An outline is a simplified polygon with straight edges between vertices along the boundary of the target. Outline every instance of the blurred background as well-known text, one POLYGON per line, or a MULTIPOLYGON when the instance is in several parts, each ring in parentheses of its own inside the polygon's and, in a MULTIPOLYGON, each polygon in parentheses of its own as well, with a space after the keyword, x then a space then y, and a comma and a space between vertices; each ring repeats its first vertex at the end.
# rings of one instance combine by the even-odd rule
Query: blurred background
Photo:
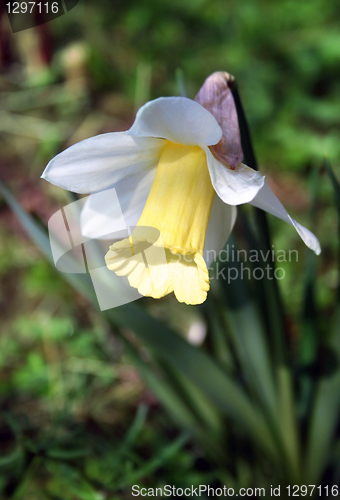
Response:
MULTIPOLYGON (((340 4, 335 0, 303 0, 299 1, 237 0, 138 0, 82 0, 71 12, 48 23, 13 35, 3 5, 0 11, 0 176, 22 208, 21 223, 6 202, 9 196, 0 196, 0 439, 0 498, 72 500, 131 498, 131 484, 150 487, 172 484, 182 487, 199 484, 254 488, 280 484, 314 484, 331 487, 340 481, 339 370, 338 360, 340 328, 339 303, 339 243, 337 205, 334 196, 340 176, 340 4), (104 315, 83 293, 58 273, 23 228, 24 212, 41 235, 51 214, 71 201, 70 194, 40 179, 44 167, 55 154, 80 140, 104 132, 125 130, 132 125, 136 110, 150 98, 184 94, 193 99, 206 77, 218 69, 235 75, 260 169, 291 215, 314 232, 321 242, 322 254, 317 258, 305 247, 291 226, 268 216, 271 240, 276 249, 298 249, 298 261, 280 262, 286 277, 277 284, 243 283, 213 285, 207 303, 197 307, 179 305, 172 295, 160 300, 142 299, 131 309, 104 315), (126 319, 135 314, 139 321, 126 319)), ((252 249, 252 236, 261 238, 261 220, 246 208, 240 215, 231 244, 252 249)))

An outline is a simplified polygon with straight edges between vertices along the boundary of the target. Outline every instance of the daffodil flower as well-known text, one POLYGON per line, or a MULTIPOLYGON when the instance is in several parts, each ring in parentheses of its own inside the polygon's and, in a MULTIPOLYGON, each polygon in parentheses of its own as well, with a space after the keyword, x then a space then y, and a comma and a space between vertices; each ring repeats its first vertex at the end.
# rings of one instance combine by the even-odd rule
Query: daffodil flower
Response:
POLYGON ((209 287, 209 276, 205 257, 208 251, 219 252, 227 241, 236 219, 236 205, 248 203, 265 210, 293 225, 307 246, 319 254, 320 246, 316 237, 308 230, 291 218, 260 173, 241 163, 242 154, 238 138, 238 127, 230 128, 199 103, 184 97, 162 97, 147 103, 138 112, 134 123, 128 131, 103 134, 90 138, 72 146, 51 160, 42 176, 51 183, 76 193, 103 193, 98 202, 98 196, 88 198, 82 212, 83 232, 86 236, 95 237, 99 234, 106 234, 105 227, 108 221, 116 217, 115 209, 111 205, 105 191, 115 186, 127 227, 135 227, 130 237, 112 244, 105 258, 107 267, 118 275, 127 277, 131 286, 137 288, 142 295, 159 298, 173 291, 178 300, 187 304, 198 304, 205 301, 209 287), (153 229, 157 229, 161 236, 161 247, 165 250, 166 264, 160 262, 154 266, 152 283, 149 271, 141 260, 132 258, 154 241, 153 229))

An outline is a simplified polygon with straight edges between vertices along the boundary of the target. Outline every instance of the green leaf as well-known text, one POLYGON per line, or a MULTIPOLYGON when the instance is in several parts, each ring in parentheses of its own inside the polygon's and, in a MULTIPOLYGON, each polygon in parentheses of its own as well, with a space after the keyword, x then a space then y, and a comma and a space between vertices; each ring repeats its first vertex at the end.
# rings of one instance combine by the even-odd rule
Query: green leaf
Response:
POLYGON ((121 480, 117 485, 115 483, 115 488, 122 489, 137 483, 144 477, 152 473, 160 467, 164 465, 170 459, 178 454, 179 450, 181 450, 188 440, 189 436, 188 433, 182 433, 174 442, 163 448, 159 454, 155 457, 141 465, 138 469, 132 472, 127 471, 127 477, 121 480))
POLYGON ((142 341, 146 342, 159 358, 163 359, 183 373, 212 401, 227 415, 237 422, 242 424, 250 435, 261 447, 266 449, 270 454, 275 456, 277 451, 270 432, 268 428, 268 424, 259 410, 251 401, 241 387, 229 377, 214 363, 212 359, 199 349, 191 345, 178 334, 159 321, 151 317, 134 304, 128 304, 105 312, 105 316, 114 324, 131 328, 142 341))
MULTIPOLYGON (((209 300, 214 299, 226 326, 226 334, 229 338, 245 376, 248 387, 262 403, 272 418, 276 418, 276 391, 274 381, 274 376, 269 349, 264 332, 264 325, 246 286, 245 281, 241 279, 240 262, 227 259, 229 264, 237 273, 237 278, 229 281, 223 280, 223 288, 225 295, 221 295, 216 282, 212 279, 211 294, 209 300)), ((218 263, 220 272, 224 267, 222 263, 218 263)), ((231 237, 230 242, 235 242, 231 237)))
POLYGON ((180 395, 182 400, 186 402, 188 406, 196 417, 198 422, 202 423, 203 428, 209 435, 213 442, 217 436, 223 436, 223 428, 225 424, 222 420, 220 414, 215 406, 210 404, 209 400, 203 392, 189 379, 171 365, 163 362, 162 364, 167 376, 167 380, 171 381, 176 392, 180 395))
MULTIPOLYGON (((313 481, 316 485, 320 480, 323 472, 327 464, 328 458, 333 445, 333 441, 338 423, 338 417, 340 409, 340 285, 334 317, 334 325, 327 345, 331 352, 335 353, 338 363, 337 368, 330 376, 321 378, 317 385, 316 390, 308 437, 308 445, 306 455, 307 459, 306 476, 306 480, 313 481)), ((340 185, 333 172, 330 163, 327 158, 324 161, 326 169, 331 180, 333 186, 339 217, 339 245, 340 243, 340 185)), ((339 262, 339 272, 340 270, 340 260, 339 262)))
POLYGON ((132 424, 124 438, 123 447, 129 447, 134 444, 138 436, 142 431, 145 424, 146 419, 148 410, 147 405, 141 404, 138 408, 135 418, 132 424))
MULTIPOLYGON (((269 329, 270 336, 273 346, 273 354, 276 370, 278 401, 278 411, 281 418, 280 433, 287 458, 284 461, 292 480, 297 481, 300 467, 300 455, 296 416, 293 395, 293 382, 289 365, 287 338, 285 334, 283 308, 279 289, 276 281, 265 278, 263 282, 263 289, 259 288, 263 295, 262 311, 269 329)), ((250 132, 240 96, 235 81, 232 90, 238 116, 242 147, 244 155, 244 162, 255 170, 259 169, 252 144, 250 132)), ((271 243, 269 227, 266 214, 263 210, 255 208, 255 218, 259 248, 266 252, 271 250, 271 243)), ((272 269, 276 266, 272 261, 272 269)))
POLYGON ((16 465, 22 466, 24 461, 24 452, 21 446, 16 446, 16 447, 10 454, 0 457, 0 470, 3 469, 9 468, 13 469, 16 465))
POLYGON ((212 286, 207 300, 201 307, 206 316, 206 318, 208 325, 208 341, 214 358, 226 372, 229 376, 235 372, 235 362, 226 336, 225 327, 222 316, 216 302, 212 297, 213 291, 213 286, 212 286))
POLYGON ((335 201, 338 212, 340 218, 340 183, 337 179, 333 171, 330 163, 328 158, 326 156, 324 159, 324 164, 327 172, 332 184, 334 191, 335 201))
POLYGON ((122 336, 126 350, 136 366, 142 378, 160 402, 166 408, 176 421, 187 428, 191 428, 195 433, 195 428, 198 426, 192 413, 171 386, 156 372, 152 368, 149 363, 145 363, 139 356, 137 352, 131 344, 122 336))
MULTIPOLYGON (((340 409, 340 370, 339 365, 337 369, 331 376, 322 378, 317 385, 315 397, 309 430, 308 439, 308 445, 306 453, 306 463, 307 461, 305 480, 308 481, 320 482, 322 474, 327 464, 330 452, 332 448, 340 409)), ((338 360, 340 360, 340 313, 335 319, 335 330, 330 343, 329 347, 336 355, 338 360)))
MULTIPOLYGON (((298 362, 302 370, 301 376, 299 377, 301 397, 300 398, 300 413, 302 417, 306 417, 310 410, 311 401, 314 393, 314 381, 312 375, 312 368, 317 361, 318 350, 320 341, 317 304, 315 299, 316 291, 317 262, 318 258, 314 252, 308 252, 306 256, 305 287, 304 293, 303 322, 302 334, 299 340, 299 345, 298 362)), ((317 213, 317 205, 320 183, 320 168, 315 168, 311 175, 312 206, 310 216, 311 222, 315 221, 317 213)))
POLYGON ((103 500, 104 498, 102 494, 98 491, 97 486, 92 484, 89 478, 83 476, 83 474, 77 468, 65 463, 57 462, 50 459, 44 462, 44 466, 50 474, 47 490, 50 495, 58 495, 66 500, 71 500, 74 498, 81 500, 103 500))

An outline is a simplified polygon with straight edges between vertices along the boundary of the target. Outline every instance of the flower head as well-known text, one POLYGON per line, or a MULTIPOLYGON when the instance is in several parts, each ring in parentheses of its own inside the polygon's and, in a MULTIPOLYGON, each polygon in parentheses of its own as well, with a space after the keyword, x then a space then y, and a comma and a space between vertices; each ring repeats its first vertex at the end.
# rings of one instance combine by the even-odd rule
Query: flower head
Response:
POLYGON ((320 250, 319 242, 313 234, 290 217, 261 174, 243 164, 236 110, 231 93, 226 84, 225 74, 216 73, 207 80, 194 101, 183 97, 159 98, 144 105, 138 112, 134 123, 128 131, 98 135, 72 146, 51 160, 41 177, 52 183, 77 193, 92 193, 103 192, 101 197, 88 197, 82 212, 82 232, 91 238, 105 233, 107 221, 118 217, 104 191, 115 186, 127 226, 134 227, 130 237, 111 244, 105 258, 107 266, 119 276, 127 276, 131 286, 135 287, 142 295, 159 298, 173 291, 180 302, 195 304, 204 302, 209 288, 209 278, 205 256, 207 251, 222 249, 230 234, 236 218, 236 205, 250 203, 269 212, 293 225, 305 243, 318 254, 320 250), (152 258, 147 267, 141 255, 151 245, 152 258))

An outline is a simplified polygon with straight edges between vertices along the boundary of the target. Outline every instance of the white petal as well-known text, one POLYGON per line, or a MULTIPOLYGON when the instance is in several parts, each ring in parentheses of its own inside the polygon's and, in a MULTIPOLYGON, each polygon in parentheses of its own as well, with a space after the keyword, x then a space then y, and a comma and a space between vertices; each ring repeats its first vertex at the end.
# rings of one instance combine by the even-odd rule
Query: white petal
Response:
POLYGON ((318 255, 321 253, 321 248, 318 239, 307 229, 301 225, 291 217, 285 209, 282 204, 266 182, 263 187, 252 201, 251 204, 258 208, 260 208, 291 224, 296 230, 306 245, 318 255))
POLYGON ((157 137, 166 139, 175 143, 186 145, 197 145, 201 144, 212 145, 217 143, 221 139, 222 131, 213 115, 199 104, 194 101, 184 97, 162 97, 149 102, 139 109, 134 123, 128 132, 129 135, 141 137, 157 137))
POLYGON ((215 196, 209 221, 204 250, 204 259, 208 266, 217 258, 220 251, 226 243, 230 235, 236 220, 237 212, 237 208, 234 206, 227 205, 217 196, 215 196))
POLYGON ((156 169, 152 169, 148 171, 137 171, 132 175, 116 183, 113 189, 106 190, 89 196, 84 205, 80 218, 82 234, 88 238, 109 239, 114 239, 113 233, 122 229, 121 224, 122 217, 125 222, 124 228, 133 228, 137 223, 142 213, 154 179, 156 169))
POLYGON ((124 132, 117 132, 98 135, 75 144, 58 155, 50 161, 43 173, 42 177, 51 183, 76 193, 90 193, 97 192, 110 187, 124 177, 131 176, 136 170, 145 170, 157 166, 160 151, 164 144, 163 140, 152 138, 139 138, 128 135, 124 132))
POLYGON ((203 147, 206 152, 209 171, 212 184, 217 194, 226 204, 233 205, 243 204, 251 201, 257 194, 264 184, 265 180, 264 176, 258 172, 243 164, 239 164, 233 171, 221 163, 214 157, 209 149, 203 147))

